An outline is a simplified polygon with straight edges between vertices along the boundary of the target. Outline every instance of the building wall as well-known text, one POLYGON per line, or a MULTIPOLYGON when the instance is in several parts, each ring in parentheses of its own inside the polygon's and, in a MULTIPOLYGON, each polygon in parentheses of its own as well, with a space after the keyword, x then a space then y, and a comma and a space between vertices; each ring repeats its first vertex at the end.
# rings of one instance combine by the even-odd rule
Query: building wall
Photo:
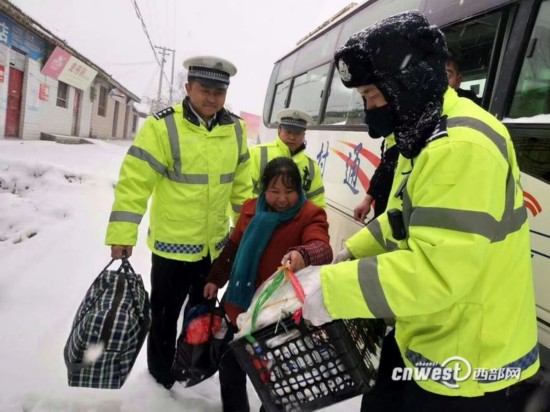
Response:
POLYGON ((121 132, 121 138, 126 139, 128 139, 130 135, 131 127, 131 120, 133 113, 133 102, 132 102, 128 105, 129 104, 124 104, 124 108, 122 118, 123 123, 121 129, 120 134, 121 132))
POLYGON ((135 137, 139 128, 135 131, 133 129, 134 119, 136 118, 137 125, 139 125, 140 115, 135 109, 133 105, 133 100, 129 105, 125 105, 127 114, 125 129, 120 130, 120 134, 121 138, 127 140, 133 140, 135 137), (123 137, 122 133, 123 130, 125 132, 123 137))
MULTIPOLYGON (((41 65, 28 57, 24 76, 22 110, 21 108, 22 124, 20 134, 23 139, 40 139, 40 132, 67 135, 72 135, 73 115, 73 108, 75 101, 75 87, 68 85, 68 91, 67 108, 57 107, 57 97, 59 82, 55 79, 51 78, 40 73, 41 65), (48 88, 47 100, 41 99, 39 94, 41 83, 48 88)), ((78 136, 85 137, 89 136, 91 102, 90 101, 90 90, 81 91, 81 99, 79 119, 78 136)))
POLYGON ((131 129, 134 112, 133 105, 126 104, 126 98, 118 97, 114 97, 109 93, 113 87, 108 83, 101 79, 96 79, 92 85, 95 89, 95 95, 92 108, 91 119, 91 129, 90 136, 95 138, 106 139, 116 138, 117 139, 129 139, 134 137, 131 134, 131 129), (105 117, 98 114, 99 108, 100 92, 101 85, 107 89, 107 99, 105 117), (119 105, 117 120, 117 125, 115 133, 113 135, 113 127, 116 103, 119 105), (128 116, 125 115, 128 110, 128 116), (125 126, 125 119, 127 125, 125 126))
MULTIPOLYGON (((68 99, 66 108, 57 106, 58 80, 41 74, 41 63, 27 57, 24 69, 19 137, 23 139, 39 139, 41 133, 72 135, 73 115, 73 108, 76 94, 73 86, 68 85, 68 99), (45 86, 47 90, 46 96, 40 96, 41 85, 45 86)), ((115 99, 108 95, 107 100, 106 117, 98 116, 99 84, 104 85, 108 90, 112 87, 107 82, 97 81, 86 90, 81 91, 80 113, 77 135, 83 137, 130 139, 134 137, 131 130, 134 113, 133 106, 120 101, 116 135, 112 135, 115 106, 115 99), (123 136, 125 129, 126 110, 128 112, 126 130, 126 136, 123 136), (92 99, 92 86, 96 89, 94 101, 92 99)), ((0 65, 4 67, 4 80, 0 84, 0 138, 4 138, 10 65, 9 60, 10 48, 0 42, 0 65)))
POLYGON ((68 108, 61 108, 56 106, 58 82, 46 76, 40 75, 38 64, 35 64, 32 60, 28 60, 24 76, 22 108, 21 109, 22 125, 20 129, 20 136, 24 139, 39 139, 41 132, 47 133, 70 134, 71 122, 71 113, 69 109, 72 103, 71 94, 69 89, 68 104, 68 108), (39 95, 39 90, 41 82, 48 87, 48 101, 40 100, 39 95))
POLYGON ((107 104, 105 113, 105 117, 98 114, 100 95, 100 86, 104 86, 108 91, 109 87, 108 83, 96 78, 92 85, 95 90, 93 103, 91 117, 90 137, 99 138, 106 138, 111 137, 112 123, 112 107, 110 107, 111 103, 107 97, 107 104))
MULTIPOLYGON (((124 138, 126 112, 128 108, 125 101, 123 102, 118 102, 119 104, 118 120, 116 129, 116 133, 117 134, 112 137, 120 138, 120 139, 124 138)), ((113 101, 113 109, 115 105, 115 101, 113 101)))
POLYGON ((82 91, 83 95, 82 96, 81 105, 80 124, 78 132, 78 136, 83 137, 90 137, 91 118, 93 107, 93 102, 91 99, 91 85, 86 91, 82 91))
MULTIPOLYGON (((93 103, 93 107, 91 119, 91 129, 90 136, 97 138, 108 139, 115 137, 112 132, 115 108, 115 100, 110 97, 108 93, 112 86, 105 81, 97 78, 92 85, 95 87, 95 97, 93 103), (99 109, 100 93, 101 86, 105 87, 107 92, 106 107, 104 116, 98 114, 99 109)), ((119 104, 119 118, 121 109, 119 104)), ((119 128, 117 125, 117 133, 119 128)))
POLYGON ((40 72, 48 58, 47 53, 54 48, 55 44, 48 45, 51 39, 36 34, 28 25, 33 22, 22 22, 21 17, 14 17, 8 7, 8 14, 0 13, 0 66, 4 73, 0 81, 0 139, 5 137, 6 119, 10 70, 10 63, 23 73, 22 97, 18 133, 18 137, 24 139, 39 139, 42 133, 69 135, 77 135, 81 137, 118 138, 133 138, 131 131, 134 111, 133 104, 127 105, 128 97, 117 91, 114 96, 107 96, 106 116, 98 116, 99 86, 104 85, 108 93, 113 87, 107 79, 98 76, 87 89, 81 91, 81 96, 77 131, 73 134, 73 113, 76 93, 74 86, 68 85, 67 107, 57 107, 57 97, 59 81, 40 72), (113 125, 115 106, 115 99, 119 101, 119 107, 116 132, 113 137, 113 125), (10 34, 17 31, 17 36, 10 34), (22 49, 23 53, 15 52, 22 49))
POLYGON ((2 82, 0 82, 0 138, 4 138, 6 116, 7 102, 8 85, 9 77, 9 48, 5 43, 0 42, 0 64, 4 69, 4 78, 2 82))

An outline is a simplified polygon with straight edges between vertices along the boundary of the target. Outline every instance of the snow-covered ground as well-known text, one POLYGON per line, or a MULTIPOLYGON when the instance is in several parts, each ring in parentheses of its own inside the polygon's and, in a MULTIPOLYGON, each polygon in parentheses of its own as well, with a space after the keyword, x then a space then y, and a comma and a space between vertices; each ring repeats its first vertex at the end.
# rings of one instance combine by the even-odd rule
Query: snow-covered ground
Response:
MULTIPOLYGON (((157 384, 147 372, 145 349, 141 352, 128 379, 121 390, 103 390, 68 387, 63 356, 63 349, 76 310, 90 284, 109 260, 109 250, 104 244, 104 234, 113 198, 113 189, 121 162, 128 146, 127 142, 94 141, 90 144, 68 145, 39 141, 0 141, 0 326, 0 411, 67 412, 120 412, 221 411, 217 375, 192 388, 184 388, 176 384, 170 392, 157 384)), ((131 262, 137 272, 142 274, 149 290, 150 253, 144 244, 147 216, 140 229, 140 237, 131 262)), ((337 412, 359 410, 361 399, 355 398, 326 409, 337 412)), ((249 385, 250 408, 257 411, 261 403, 249 385)))

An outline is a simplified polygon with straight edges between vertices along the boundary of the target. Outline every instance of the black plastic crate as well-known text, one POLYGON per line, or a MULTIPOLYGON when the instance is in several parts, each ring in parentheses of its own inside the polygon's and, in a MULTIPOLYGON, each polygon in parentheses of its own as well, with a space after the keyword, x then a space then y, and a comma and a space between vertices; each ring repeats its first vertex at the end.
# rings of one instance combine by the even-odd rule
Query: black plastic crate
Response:
POLYGON ((250 378, 263 405, 268 412, 283 411, 309 411, 324 407, 367 392, 371 389, 375 382, 379 364, 382 343, 386 328, 385 323, 381 320, 366 319, 338 320, 319 327, 306 326, 303 322, 297 326, 290 317, 276 324, 266 327, 254 333, 252 343, 245 336, 230 343, 239 363, 250 378))

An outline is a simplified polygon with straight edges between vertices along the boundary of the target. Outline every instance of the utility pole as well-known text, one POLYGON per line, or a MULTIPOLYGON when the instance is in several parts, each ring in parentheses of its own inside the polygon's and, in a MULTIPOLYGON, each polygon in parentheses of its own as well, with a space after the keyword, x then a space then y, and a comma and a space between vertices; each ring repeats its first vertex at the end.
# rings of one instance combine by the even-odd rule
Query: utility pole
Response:
POLYGON ((172 66, 171 79, 171 83, 169 91, 170 100, 170 104, 172 104, 172 97, 174 86, 173 88, 174 82, 174 66, 175 54, 175 50, 171 50, 172 52, 172 66))
POLYGON ((159 81, 159 85, 157 95, 157 105, 160 100, 162 88, 162 80, 164 73, 164 68, 165 58, 171 51, 172 55, 172 83, 170 86, 170 102, 171 104, 172 90, 173 79, 174 63, 174 58, 175 50, 164 47, 158 46, 154 47, 160 50, 159 54, 161 55, 161 68, 159 81))

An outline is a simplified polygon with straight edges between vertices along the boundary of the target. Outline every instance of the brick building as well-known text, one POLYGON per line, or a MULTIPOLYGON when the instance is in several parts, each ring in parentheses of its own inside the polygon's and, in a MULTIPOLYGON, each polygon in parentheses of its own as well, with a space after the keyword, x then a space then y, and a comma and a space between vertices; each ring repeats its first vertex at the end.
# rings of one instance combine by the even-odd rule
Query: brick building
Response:
POLYGON ((139 98, 114 79, 106 72, 8 1, 0 1, 0 138, 39 139, 42 133, 85 137, 130 139, 135 135, 139 117, 143 115, 134 108, 134 104, 140 102, 139 98))

